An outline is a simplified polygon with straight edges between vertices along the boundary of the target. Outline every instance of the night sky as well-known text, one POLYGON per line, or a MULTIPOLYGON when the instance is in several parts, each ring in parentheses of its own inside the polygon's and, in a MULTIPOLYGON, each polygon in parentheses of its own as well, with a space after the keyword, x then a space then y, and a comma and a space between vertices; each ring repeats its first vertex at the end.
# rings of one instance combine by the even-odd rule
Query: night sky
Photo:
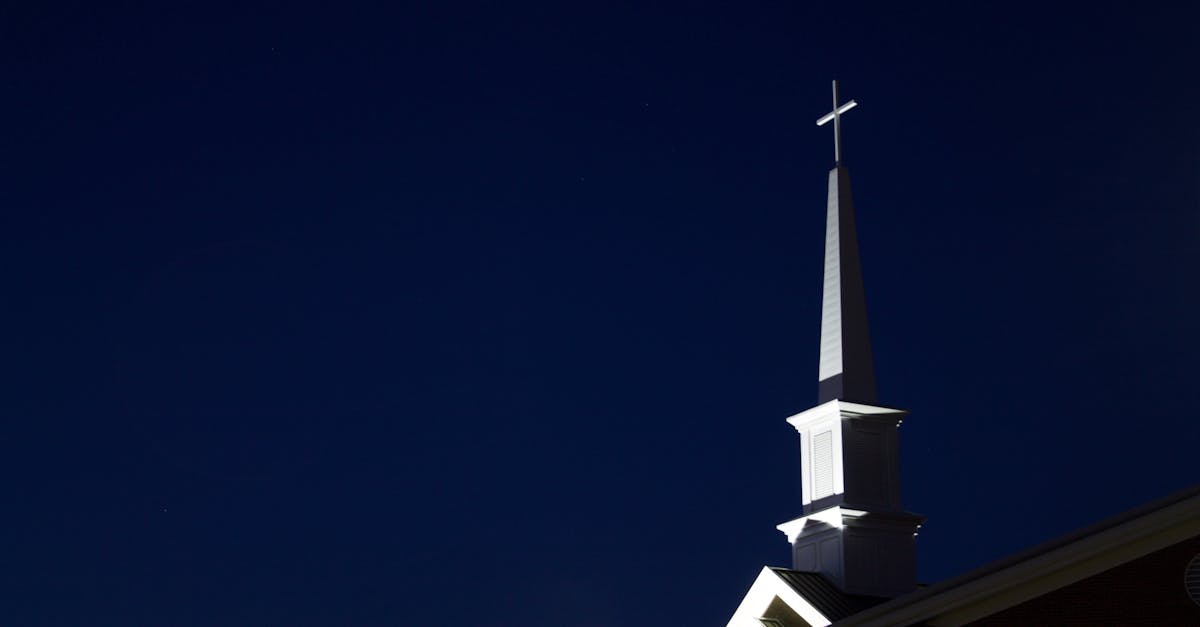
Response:
POLYGON ((919 579, 934 582, 1198 482, 1200 286, 1200 7, 1194 3, 978 4, 849 6, 831 2, 466 4, 28 3, 1 8, 0 319, 5 326, 0 393, 0 625, 724 625, 762 565, 790 565, 787 541, 773 526, 800 513, 798 436, 783 419, 815 404, 826 177, 833 163, 831 130, 813 123, 830 108, 830 78, 861 105, 844 118, 845 159, 853 182, 880 403, 912 410, 900 431, 904 506, 929 517, 918 538, 919 579))

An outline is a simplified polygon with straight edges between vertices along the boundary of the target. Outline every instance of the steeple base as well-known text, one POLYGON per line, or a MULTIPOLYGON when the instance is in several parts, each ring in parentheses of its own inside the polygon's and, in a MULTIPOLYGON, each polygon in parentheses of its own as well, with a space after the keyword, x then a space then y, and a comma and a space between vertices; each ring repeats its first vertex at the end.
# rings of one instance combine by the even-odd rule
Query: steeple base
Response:
POLYGON ((843 505, 833 507, 778 525, 778 529, 786 534, 792 547, 794 570, 822 574, 846 593, 885 597, 895 597, 912 591, 916 588, 915 569, 915 534, 926 518, 907 512, 874 512, 843 505))

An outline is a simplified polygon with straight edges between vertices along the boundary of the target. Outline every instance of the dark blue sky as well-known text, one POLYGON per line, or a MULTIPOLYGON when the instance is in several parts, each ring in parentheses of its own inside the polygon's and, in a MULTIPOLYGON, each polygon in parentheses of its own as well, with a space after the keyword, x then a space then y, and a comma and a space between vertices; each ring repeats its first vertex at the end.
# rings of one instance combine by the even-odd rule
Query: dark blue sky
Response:
POLYGON ((920 578, 932 582, 1197 482, 1200 237, 1200 10, 1159 3, 940 5, 561 3, 541 6, 501 3, 403 7, 396 3, 37 3, 0 8, 3 132, 0 239, 0 319, 4 321, 0 623, 28 625, 723 625, 762 564, 787 565, 788 546, 774 525, 799 513, 798 445, 784 418, 815 403, 825 177, 832 164, 831 132, 812 123, 829 108, 831 77, 861 106, 846 117, 844 137, 854 188, 881 403, 913 410, 900 432, 905 506, 930 518, 917 541, 920 578))

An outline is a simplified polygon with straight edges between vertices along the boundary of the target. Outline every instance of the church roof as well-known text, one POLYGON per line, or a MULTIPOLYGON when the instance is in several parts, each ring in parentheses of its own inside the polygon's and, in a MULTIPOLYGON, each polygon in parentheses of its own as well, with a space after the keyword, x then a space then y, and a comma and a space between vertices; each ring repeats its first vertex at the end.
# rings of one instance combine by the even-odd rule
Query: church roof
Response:
POLYGON ((838 625, 868 627, 920 624, 965 624, 1128 562, 1187 539, 1200 536, 1200 484, 1110 518, 953 578, 871 607, 836 621, 838 625))
POLYGON ((819 573, 804 572, 783 568, 770 567, 770 569, 827 618, 831 621, 836 621, 887 601, 886 598, 848 594, 843 592, 819 573))

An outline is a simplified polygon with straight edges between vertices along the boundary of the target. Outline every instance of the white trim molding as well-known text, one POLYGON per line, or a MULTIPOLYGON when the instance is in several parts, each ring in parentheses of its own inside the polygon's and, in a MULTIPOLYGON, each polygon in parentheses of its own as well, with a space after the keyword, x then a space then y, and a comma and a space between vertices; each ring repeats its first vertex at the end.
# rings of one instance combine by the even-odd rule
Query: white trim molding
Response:
POLYGON ((813 627, 824 627, 830 625, 831 621, 811 604, 769 567, 764 567, 739 605, 726 627, 763 627, 758 619, 763 616, 772 602, 777 598, 782 601, 806 622, 813 627))

